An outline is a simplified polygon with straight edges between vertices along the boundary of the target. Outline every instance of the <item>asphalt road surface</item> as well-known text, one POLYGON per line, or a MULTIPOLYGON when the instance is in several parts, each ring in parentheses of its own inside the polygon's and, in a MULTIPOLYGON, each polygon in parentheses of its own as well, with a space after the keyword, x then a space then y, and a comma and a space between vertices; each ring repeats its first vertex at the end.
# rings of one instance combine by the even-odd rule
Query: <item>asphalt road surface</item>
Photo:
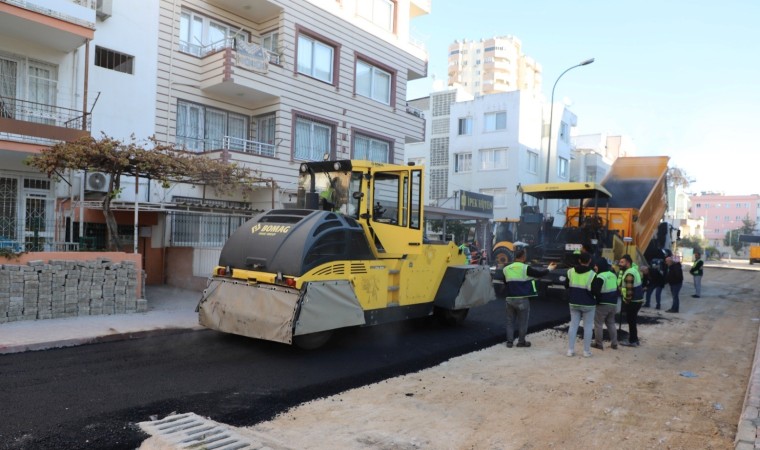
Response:
MULTIPOLYGON (((505 340, 505 313, 503 301, 493 301, 487 305, 472 309, 464 324, 451 329, 432 321, 419 321, 345 330, 338 334, 323 348, 312 351, 210 331, 191 332, 175 335, 0 356, 0 448, 19 449, 135 449, 147 437, 135 424, 155 416, 161 418, 173 412, 194 412, 220 422, 238 426, 247 426, 269 419, 296 404, 436 365, 452 357, 490 346, 505 340)), ((558 298, 532 300, 530 332, 569 321, 568 305, 558 298)))

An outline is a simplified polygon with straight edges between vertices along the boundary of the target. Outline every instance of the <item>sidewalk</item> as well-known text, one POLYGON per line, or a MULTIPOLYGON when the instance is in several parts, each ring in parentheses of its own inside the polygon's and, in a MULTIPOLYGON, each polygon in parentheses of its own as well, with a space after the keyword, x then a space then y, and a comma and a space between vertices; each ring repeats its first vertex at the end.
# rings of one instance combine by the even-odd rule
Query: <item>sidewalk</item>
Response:
POLYGON ((101 342, 131 339, 155 335, 176 333, 203 329, 198 323, 198 317, 195 308, 201 296, 200 292, 163 286, 148 286, 145 291, 148 302, 148 311, 144 313, 89 316, 81 316, 68 318, 11 322, 0 325, 0 354, 5 354, 65 347, 101 342))

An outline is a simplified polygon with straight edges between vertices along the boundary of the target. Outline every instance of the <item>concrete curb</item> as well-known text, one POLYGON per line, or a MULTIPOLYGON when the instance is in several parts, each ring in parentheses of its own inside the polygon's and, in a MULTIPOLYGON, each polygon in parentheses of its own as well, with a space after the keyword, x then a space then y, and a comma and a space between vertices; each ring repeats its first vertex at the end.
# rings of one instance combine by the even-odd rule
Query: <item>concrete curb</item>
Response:
POLYGON ((760 331, 759 331, 752 365, 748 382, 741 414, 737 428, 734 447, 737 450, 752 450, 760 447, 760 404, 760 365, 758 364, 760 353, 760 331))
POLYGON ((0 346, 0 355, 18 353, 30 351, 36 351, 77 346, 84 345, 137 339, 160 336, 193 332, 207 330, 205 327, 198 325, 190 328, 177 327, 163 328, 148 330, 129 331, 105 335, 66 339, 44 342, 5 346, 0 346))

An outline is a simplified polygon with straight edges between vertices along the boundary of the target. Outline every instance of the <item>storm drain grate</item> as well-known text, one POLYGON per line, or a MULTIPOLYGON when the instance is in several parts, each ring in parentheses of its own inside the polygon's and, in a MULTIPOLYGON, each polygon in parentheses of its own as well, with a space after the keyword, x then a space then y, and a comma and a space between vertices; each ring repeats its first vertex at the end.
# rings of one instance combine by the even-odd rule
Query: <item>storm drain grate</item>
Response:
POLYGON ((233 431, 228 427, 193 413, 170 415, 160 420, 144 422, 140 422, 139 426, 147 433, 164 441, 164 444, 171 445, 178 449, 230 450, 270 448, 262 442, 256 442, 233 431))

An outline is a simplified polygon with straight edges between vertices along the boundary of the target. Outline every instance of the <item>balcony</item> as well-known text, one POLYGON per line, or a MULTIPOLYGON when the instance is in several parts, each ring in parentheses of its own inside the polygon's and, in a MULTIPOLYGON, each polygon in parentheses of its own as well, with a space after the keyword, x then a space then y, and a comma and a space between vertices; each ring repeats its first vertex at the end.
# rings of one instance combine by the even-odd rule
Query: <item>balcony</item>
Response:
POLYGON ((209 152, 222 150, 239 152, 257 156, 276 157, 276 145, 229 136, 224 136, 220 138, 208 138, 204 139, 180 136, 176 136, 176 141, 177 145, 193 152, 209 152))
POLYGON ((11 37, 22 41, 33 42, 42 46, 55 49, 64 52, 70 52, 80 47, 89 39, 93 39, 95 26, 96 10, 79 5, 69 0, 0 0, 0 33, 4 36, 11 37))
POLYGON ((261 23, 267 20, 275 18, 279 16, 284 9, 275 3, 267 0, 248 0, 244 1, 236 0, 207 0, 207 3, 212 5, 217 6, 234 14, 251 20, 257 23, 261 23))
POLYGON ((270 67, 281 71, 279 55, 272 54, 258 44, 241 42, 229 39, 212 45, 202 58, 198 68, 204 76, 200 88, 206 93, 253 103, 278 101, 279 97, 276 85, 271 78, 270 67))
POLYGON ((81 111, 14 98, 0 97, 0 140, 46 145, 51 145, 61 141, 73 141, 79 138, 90 134, 91 116, 81 111))

